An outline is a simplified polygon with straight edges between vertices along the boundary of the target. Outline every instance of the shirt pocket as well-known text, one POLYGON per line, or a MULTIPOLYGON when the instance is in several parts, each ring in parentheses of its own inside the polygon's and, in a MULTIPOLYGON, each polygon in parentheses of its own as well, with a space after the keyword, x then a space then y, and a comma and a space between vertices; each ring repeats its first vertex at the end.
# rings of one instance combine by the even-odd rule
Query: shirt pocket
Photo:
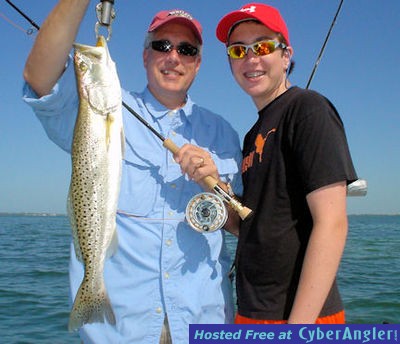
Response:
POLYGON ((144 160, 137 158, 125 158, 123 165, 119 202, 119 210, 135 216, 144 217, 149 215, 153 209, 154 209, 157 195, 157 180, 158 168, 144 160))

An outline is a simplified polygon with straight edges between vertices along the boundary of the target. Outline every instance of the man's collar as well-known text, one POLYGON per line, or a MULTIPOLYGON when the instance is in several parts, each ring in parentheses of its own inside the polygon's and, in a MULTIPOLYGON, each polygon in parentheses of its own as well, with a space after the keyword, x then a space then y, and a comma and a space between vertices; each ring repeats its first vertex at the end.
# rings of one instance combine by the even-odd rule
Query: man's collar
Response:
MULTIPOLYGON (((171 111, 171 110, 166 107, 157 100, 150 91, 147 86, 143 93, 143 100, 146 107, 150 114, 154 117, 158 119, 164 116, 171 111)), ((191 123, 191 118, 193 106, 193 103, 187 94, 186 101, 184 106, 175 112, 181 111, 186 119, 191 123)))

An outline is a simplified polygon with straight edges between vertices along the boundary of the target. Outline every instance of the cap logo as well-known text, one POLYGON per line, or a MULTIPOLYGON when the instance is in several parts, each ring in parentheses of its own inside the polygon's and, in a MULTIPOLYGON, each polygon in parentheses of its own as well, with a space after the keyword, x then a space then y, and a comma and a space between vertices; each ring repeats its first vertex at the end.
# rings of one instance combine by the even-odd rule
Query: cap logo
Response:
POLYGON ((193 20, 193 17, 188 13, 182 10, 175 10, 177 11, 173 11, 169 12, 168 16, 172 16, 183 17, 190 20, 193 20))
POLYGON ((256 6, 252 5, 254 6, 246 7, 239 10, 242 12, 247 12, 252 13, 256 11, 256 6))

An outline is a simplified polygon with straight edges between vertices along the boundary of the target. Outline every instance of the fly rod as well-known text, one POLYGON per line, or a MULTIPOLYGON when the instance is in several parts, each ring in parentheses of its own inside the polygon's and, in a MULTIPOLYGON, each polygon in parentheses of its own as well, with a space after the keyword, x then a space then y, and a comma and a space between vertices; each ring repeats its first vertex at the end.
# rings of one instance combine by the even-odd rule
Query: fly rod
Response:
POLYGON ((30 18, 24 13, 15 5, 10 1, 8 0, 5 1, 12 7, 22 16, 33 26, 38 30, 40 29, 39 25, 37 24, 30 18))
MULTIPOLYGON (((209 189, 212 190, 226 202, 232 209, 236 211, 242 220, 246 219, 253 211, 247 207, 243 206, 238 200, 229 194, 223 189, 219 186, 217 180, 211 176, 206 176, 203 180, 209 189)), ((123 101, 122 103, 125 108, 133 115, 154 134, 163 142, 163 146, 167 149, 174 154, 179 151, 179 147, 170 139, 166 138, 157 131, 146 121, 128 105, 123 101)))
MULTIPOLYGON (((252 212, 252 210, 242 205, 241 202, 229 194, 218 185, 218 181, 211 176, 206 176, 203 180, 209 189, 212 190, 235 211, 236 211, 242 220, 246 219, 252 212)), ((162 145, 174 154, 178 152, 180 148, 172 141, 164 137, 130 107, 124 102, 122 101, 123 106, 143 124, 164 143, 162 145)), ((110 29, 110 25, 112 20, 115 15, 112 10, 112 6, 115 2, 111 0, 101 0, 101 5, 105 4, 103 7, 97 7, 96 10, 98 14, 98 24, 101 25, 106 26, 110 29), (99 14, 99 11, 105 11, 105 14, 99 14)), ((8 0, 6 0, 14 9, 39 30, 41 28, 36 24, 25 14, 8 0)), ((97 25, 96 27, 96 34, 97 32, 97 25)))

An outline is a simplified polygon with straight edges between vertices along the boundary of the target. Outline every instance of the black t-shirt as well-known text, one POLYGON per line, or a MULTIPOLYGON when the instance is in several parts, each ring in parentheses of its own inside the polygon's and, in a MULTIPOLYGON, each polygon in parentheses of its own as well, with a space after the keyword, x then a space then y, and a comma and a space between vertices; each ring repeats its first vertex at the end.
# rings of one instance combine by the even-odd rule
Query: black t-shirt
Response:
MULTIPOLYGON (((238 310, 241 315, 256 319, 287 319, 292 307, 298 283, 304 256, 312 227, 312 220, 306 200, 307 194, 321 187, 344 180, 350 183, 357 179, 349 151, 342 122, 335 108, 326 98, 315 92, 292 87, 259 112, 259 119, 247 134, 244 141, 242 172, 244 187, 243 203, 254 211, 254 215, 241 223, 236 261, 237 275, 238 310)), ((344 308, 335 282, 319 316, 332 315, 344 308)))

